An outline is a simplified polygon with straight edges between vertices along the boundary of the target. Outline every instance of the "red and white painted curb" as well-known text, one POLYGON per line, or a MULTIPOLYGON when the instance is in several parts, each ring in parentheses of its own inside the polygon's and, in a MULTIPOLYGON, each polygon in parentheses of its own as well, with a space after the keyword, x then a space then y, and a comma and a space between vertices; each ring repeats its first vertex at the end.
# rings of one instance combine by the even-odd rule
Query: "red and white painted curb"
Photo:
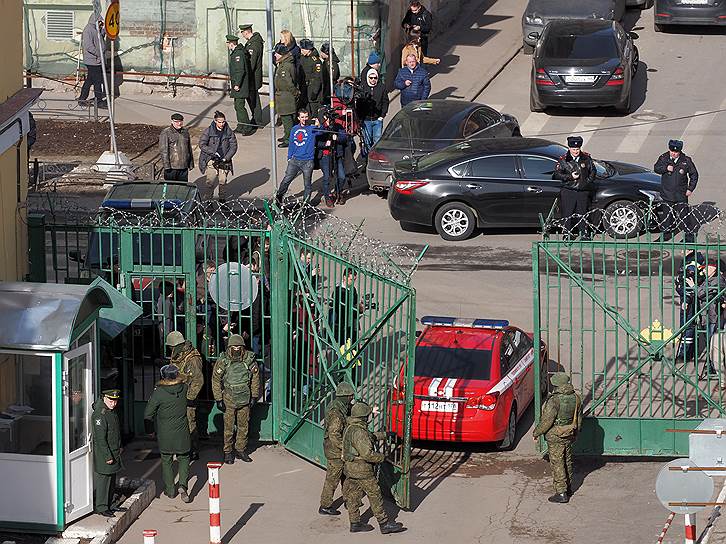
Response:
POLYGON ((695 514, 685 514, 685 544, 696 544, 696 518, 695 514))
POLYGON ((210 544, 221 544, 221 525, 220 502, 220 491, 219 470, 223 464, 219 462, 211 462, 207 464, 208 472, 209 505, 210 525, 210 544))

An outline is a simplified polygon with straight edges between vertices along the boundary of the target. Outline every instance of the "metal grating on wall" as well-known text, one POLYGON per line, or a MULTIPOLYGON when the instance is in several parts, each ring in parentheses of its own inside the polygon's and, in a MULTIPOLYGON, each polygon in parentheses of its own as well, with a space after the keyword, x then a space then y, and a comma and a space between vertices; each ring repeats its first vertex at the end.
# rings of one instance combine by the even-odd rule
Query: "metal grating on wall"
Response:
POLYGON ((74 12, 67 10, 47 10, 45 19, 46 35, 46 39, 51 40, 69 40, 73 39, 74 19, 74 12))

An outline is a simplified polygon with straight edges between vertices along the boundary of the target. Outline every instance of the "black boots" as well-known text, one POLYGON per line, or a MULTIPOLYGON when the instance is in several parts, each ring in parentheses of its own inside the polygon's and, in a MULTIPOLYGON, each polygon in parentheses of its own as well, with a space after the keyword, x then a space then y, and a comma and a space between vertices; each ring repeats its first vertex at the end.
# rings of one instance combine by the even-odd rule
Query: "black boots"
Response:
POLYGON ((319 514, 323 515, 336 516, 340 515, 340 511, 332 507, 326 507, 320 506, 318 512, 319 514))
POLYGON ((380 530, 381 534, 390 534, 402 532, 406 530, 402 523, 388 520, 380 526, 380 530))
POLYGON ((355 523, 350 523, 350 533, 364 532, 368 532, 374 530, 373 526, 369 524, 361 522, 355 523))
POLYGON ((228 452, 230 453, 225 453, 224 458, 224 463, 229 464, 233 464, 235 459, 235 456, 233 452, 228 452))
POLYGON ((569 501, 569 497, 567 493, 557 493, 548 498, 548 501, 554 503, 568 503, 569 501))
POLYGON ((236 451, 235 450, 234 455, 237 459, 243 460, 241 461, 248 463, 252 462, 252 460, 249 456, 246 451, 238 452, 240 451, 236 451))

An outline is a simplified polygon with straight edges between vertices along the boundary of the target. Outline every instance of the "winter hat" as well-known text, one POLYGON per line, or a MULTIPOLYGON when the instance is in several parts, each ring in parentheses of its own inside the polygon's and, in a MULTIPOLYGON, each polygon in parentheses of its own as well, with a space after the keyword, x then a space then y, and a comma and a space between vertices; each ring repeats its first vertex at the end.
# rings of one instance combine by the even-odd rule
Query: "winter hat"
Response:
POLYGON ((372 51, 369 55, 367 62, 370 65, 377 64, 381 63, 382 59, 380 53, 376 51, 372 51))

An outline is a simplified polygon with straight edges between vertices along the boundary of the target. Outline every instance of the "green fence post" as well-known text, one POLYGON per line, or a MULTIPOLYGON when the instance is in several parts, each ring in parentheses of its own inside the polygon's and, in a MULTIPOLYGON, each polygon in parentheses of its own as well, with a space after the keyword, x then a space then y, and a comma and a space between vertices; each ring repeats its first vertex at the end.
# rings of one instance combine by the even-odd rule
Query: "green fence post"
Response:
POLYGON ((289 257, 284 223, 274 222, 270 234, 270 280, 271 344, 272 399, 273 418, 272 430, 273 439, 279 441, 284 433, 280 427, 283 420, 282 412, 286 404, 287 383, 288 347, 289 265, 288 261, 289 257))

